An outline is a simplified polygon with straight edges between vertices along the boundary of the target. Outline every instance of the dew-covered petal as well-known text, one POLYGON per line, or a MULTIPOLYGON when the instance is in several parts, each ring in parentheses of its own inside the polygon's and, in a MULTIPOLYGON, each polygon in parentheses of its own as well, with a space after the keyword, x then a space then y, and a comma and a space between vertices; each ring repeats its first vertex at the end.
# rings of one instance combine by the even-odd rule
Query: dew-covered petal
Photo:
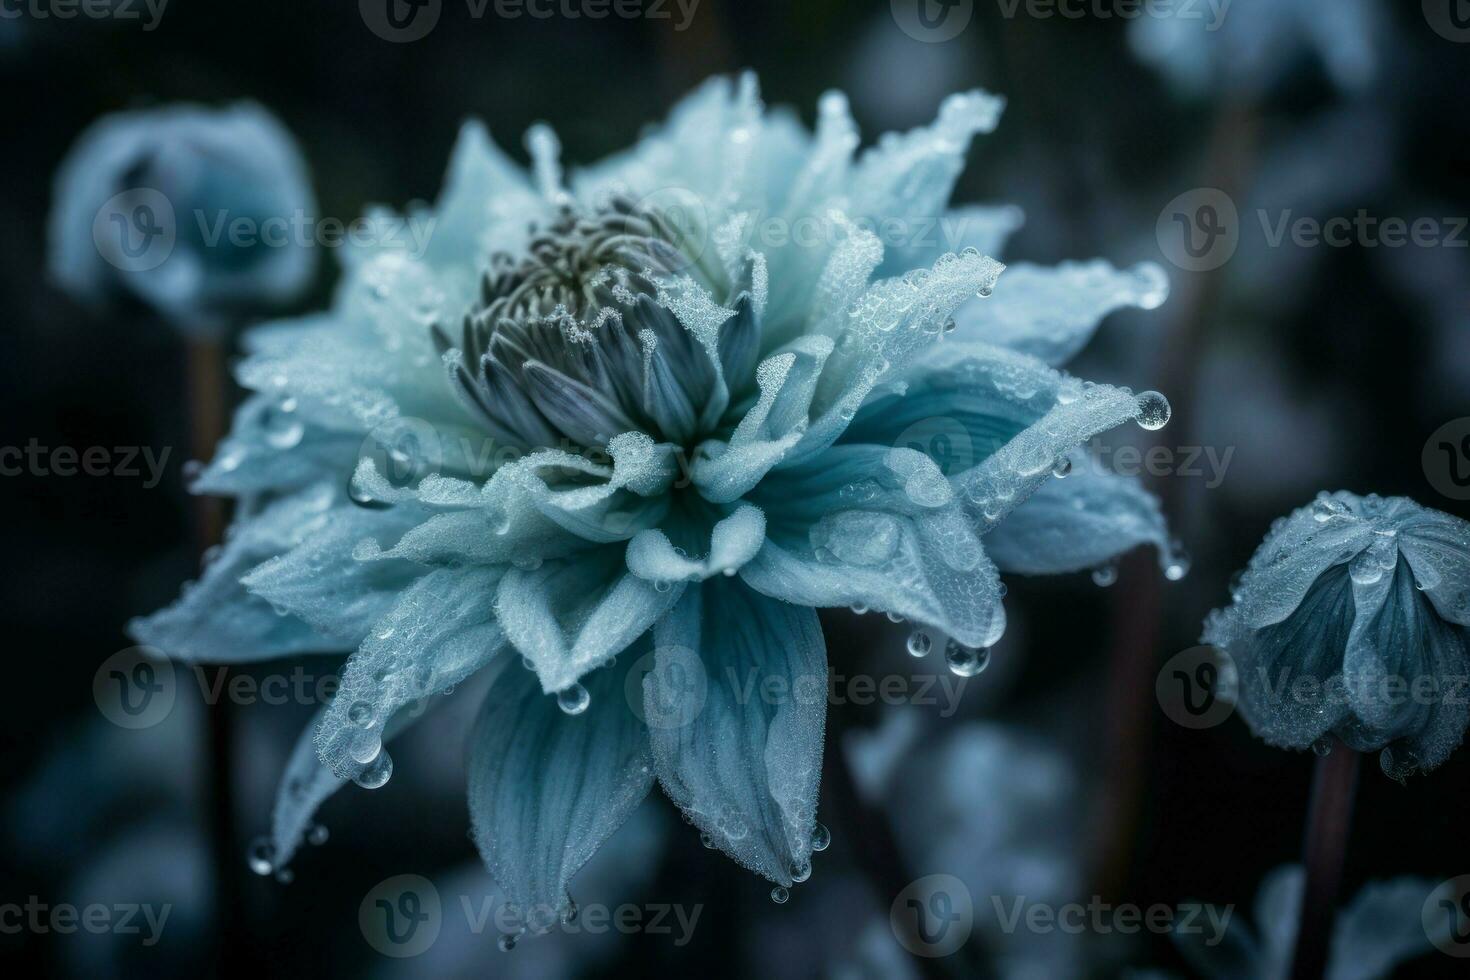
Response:
POLYGON ((1162 556, 1169 553, 1168 531, 1157 499, 1136 480, 1097 469, 1083 451, 1078 453, 1070 475, 1042 483, 1026 502, 1014 510, 984 538, 986 550, 1002 571, 1034 575, 1067 573, 1096 567, 1141 544, 1153 544, 1162 556))
POLYGON ((582 553, 568 559, 553 559, 531 569, 513 568, 506 572, 495 601, 497 615, 508 639, 531 663, 546 693, 563 691, 611 657, 616 656, 646 630, 675 603, 684 587, 683 582, 649 582, 627 571, 623 546, 613 545, 582 553))
POLYGON ((1168 297, 1168 280, 1160 266, 1147 262, 1122 271, 1101 260, 1090 262, 1066 262, 1052 268, 1023 263, 1012 265, 997 284, 990 301, 972 301, 956 311, 957 339, 970 338, 1028 353, 1054 366, 1067 362, 1087 344, 1103 317, 1126 306, 1152 310, 1168 297))
POLYGON ((738 507, 729 515, 716 523, 710 533, 710 546, 707 555, 701 558, 690 557, 676 548, 663 530, 651 529, 642 531, 629 542, 626 559, 629 570, 638 577, 654 583, 703 580, 717 574, 733 575, 757 553, 765 539, 765 516, 757 507, 746 504, 738 507))
POLYGON ((452 687, 485 665, 503 648, 505 637, 494 615, 495 594, 503 569, 435 569, 403 591, 391 610, 375 622, 364 642, 346 663, 337 695, 327 709, 316 731, 315 744, 323 763, 336 775, 349 777, 360 763, 372 760, 380 749, 384 724, 404 705, 452 687))
POLYGON ((297 490, 320 482, 341 480, 341 474, 353 466, 362 443, 361 435, 328 429, 302 421, 290 396, 252 394, 236 409, 230 432, 218 445, 213 457, 188 487, 192 493, 226 496, 236 496, 297 490))
POLYGON ((170 606, 130 622, 128 631, 138 642, 162 650, 171 656, 188 662, 244 663, 294 654, 341 651, 342 642, 293 615, 279 613, 264 599, 248 592, 241 582, 242 576, 264 562, 289 551, 328 526, 332 487, 325 487, 318 492, 308 490, 273 502, 253 516, 237 521, 216 556, 206 566, 199 580, 186 586, 180 598, 170 606))
POLYGON ((742 865, 785 887, 793 884, 793 871, 809 866, 820 772, 827 688, 825 647, 816 613, 758 595, 736 581, 718 577, 691 588, 654 633, 655 667, 644 679, 645 717, 661 719, 649 729, 657 774, 664 791, 718 847, 742 865), (705 684, 695 692, 685 680, 691 652, 704 666, 705 684), (681 703, 677 712, 663 706, 703 694, 702 705, 681 703))
POLYGON ((1398 532, 1398 544, 1425 595, 1429 597, 1441 618, 1470 628, 1470 524, 1448 514, 1416 506, 1404 513, 1398 532))
POLYGON ((625 689, 632 658, 625 658, 618 666, 593 672, 583 682, 591 700, 579 714, 561 711, 556 698, 543 693, 531 674, 513 667, 503 670, 488 693, 470 745, 468 793, 474 839, 482 857, 519 917, 533 933, 553 926, 568 907, 568 886, 574 875, 645 797, 654 779, 646 726, 630 708, 625 689))

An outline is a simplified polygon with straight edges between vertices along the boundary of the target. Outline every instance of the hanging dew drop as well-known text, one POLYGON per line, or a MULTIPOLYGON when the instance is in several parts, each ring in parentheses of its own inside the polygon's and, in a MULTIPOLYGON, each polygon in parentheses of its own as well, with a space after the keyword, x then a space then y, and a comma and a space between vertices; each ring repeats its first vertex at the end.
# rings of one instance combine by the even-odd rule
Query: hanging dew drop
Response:
POLYGON ((1117 566, 1110 564, 1100 566, 1092 571, 1091 577, 1093 581, 1097 586, 1106 588, 1114 584, 1118 578, 1117 566))
POLYGON ((1167 397, 1156 391, 1146 391, 1137 395, 1137 405, 1139 412, 1137 422, 1143 428, 1150 431, 1156 431, 1163 428, 1171 419, 1172 409, 1167 397))
POLYGON ((376 758, 366 765, 364 769, 354 778, 357 785, 367 789, 374 789, 379 788, 386 784, 391 777, 393 769, 392 760, 388 753, 380 751, 376 758))
POLYGON ((1171 581, 1179 581, 1186 577, 1192 565, 1191 557, 1178 542, 1174 542, 1170 549, 1171 553, 1164 567, 1164 573, 1166 578, 1171 581))
POLYGON ((969 647, 951 639, 946 646, 945 654, 946 662, 951 672, 962 677, 973 677, 982 672, 988 665, 990 658, 990 649, 986 647, 969 647))
POLYGON ((497 948, 502 952, 509 952, 515 948, 518 940, 518 935, 513 933, 506 933, 501 935, 497 941, 497 948))
POLYGON ((270 875, 274 872, 275 846, 268 838, 262 836, 253 840, 249 847, 247 854, 247 864, 250 870, 257 875, 266 876, 270 875))
POLYGON ((707 832, 701 832, 700 839, 702 846, 707 849, 712 849, 716 846, 713 837, 707 832))
POLYGON ((927 655, 932 648, 932 639, 928 633, 922 629, 916 629, 910 633, 905 647, 911 657, 921 658, 927 655))
POLYGON ((785 904, 789 898, 789 889, 778 885, 772 889, 770 895, 773 902, 777 904, 785 904))
POLYGON ((1059 479, 1067 477, 1071 473, 1073 466, 1072 460, 1068 456, 1063 456, 1056 461, 1052 468, 1052 476, 1059 479))
POLYGON ((573 716, 582 714, 589 707, 591 698, 590 694, 583 685, 577 683, 559 692, 556 695, 559 708, 565 713, 573 716))
POLYGON ((830 846, 831 840, 830 832, 824 824, 817 822, 814 828, 811 841, 812 850, 818 852, 824 851, 830 846))
POLYGON ((1333 750, 1333 744, 1330 738, 1325 736, 1313 742, 1311 749, 1316 756, 1326 758, 1333 750))
POLYGON ((790 873, 793 881, 799 883, 804 882, 810 878, 812 871, 811 863, 803 863, 792 866, 790 873))

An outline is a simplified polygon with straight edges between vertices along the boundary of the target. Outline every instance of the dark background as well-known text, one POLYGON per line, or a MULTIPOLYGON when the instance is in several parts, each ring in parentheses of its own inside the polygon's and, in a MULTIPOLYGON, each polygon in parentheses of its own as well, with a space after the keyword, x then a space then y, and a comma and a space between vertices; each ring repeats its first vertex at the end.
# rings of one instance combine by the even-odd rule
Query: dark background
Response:
MULTIPOLYGON (((385 966, 356 930, 357 902, 376 881, 404 870, 430 874, 471 862, 457 743, 438 743, 443 771, 415 775, 405 754, 394 782, 371 796, 350 787, 323 811, 334 839, 299 856, 292 885, 247 875, 245 841, 266 827, 273 781, 307 709, 263 706, 237 712, 237 863, 224 870, 245 888, 239 915, 215 914, 203 721, 193 716, 151 747, 102 723, 89 691, 98 662, 126 645, 124 622, 170 600, 197 568, 180 466, 188 457, 184 340, 138 308, 85 311, 46 283, 45 230, 53 174, 76 135, 103 113, 159 102, 259 100, 294 133, 312 170, 321 213, 349 220, 369 204, 433 200, 461 120, 482 117, 505 149, 524 161, 520 133, 539 119, 556 125, 568 163, 588 162, 627 144, 708 74, 755 68, 767 103, 794 106, 809 124, 824 89, 846 89, 865 135, 927 123, 946 92, 981 85, 1010 99, 999 131, 977 142, 955 200, 1019 202, 1029 216, 1006 258, 1162 260, 1153 225, 1169 199, 1225 175, 1238 202, 1313 215, 1447 216, 1470 214, 1470 50, 1432 32, 1413 3, 1386 4, 1379 78, 1362 93, 1337 92, 1307 56, 1255 97, 1186 97, 1130 52, 1122 20, 1005 18, 983 1, 962 36, 941 46, 912 43, 895 28, 887 3, 701 1, 688 32, 662 21, 473 20, 452 0, 428 39, 390 45, 367 31, 353 3, 171 0, 157 30, 85 19, 0 21, 0 130, 6 150, 0 204, 0 276, 5 354, 0 359, 0 444, 173 447, 164 481, 154 490, 125 477, 0 478, 6 567, 0 597, 9 648, 4 672, 0 900, 105 901, 106 880, 197 895, 155 949, 79 936, 0 935, 0 950, 26 974, 186 976, 267 968, 285 975, 364 975, 385 966), (227 962, 211 953, 219 934, 234 938, 227 962)), ((1230 472, 1218 489, 1176 477, 1155 482, 1195 564, 1183 583, 1162 583, 1150 560, 1127 562, 1118 585, 1101 591, 1084 575, 1009 584, 1014 633, 997 653, 1020 663, 934 731, 980 716, 1061 731, 1089 785, 1073 818, 1102 843, 1095 888, 1140 905, 1197 898, 1249 908, 1263 874, 1297 857, 1313 759, 1256 742, 1238 719, 1204 733, 1173 726, 1153 703, 1153 673, 1168 656, 1197 642, 1199 624, 1275 518, 1327 488, 1404 495, 1465 518, 1470 507, 1435 493, 1419 461, 1428 434, 1470 409, 1470 249, 1292 248, 1238 255, 1214 274, 1170 270, 1174 296, 1159 312, 1115 315, 1074 370, 1091 379, 1165 390, 1175 406, 1165 445, 1235 447, 1230 472)), ((701 845, 668 807, 661 850, 634 899, 705 904, 705 919, 689 947, 634 935, 582 969, 597 973, 672 969, 718 974, 815 970, 802 944, 844 942, 843 921, 824 937, 771 924, 800 911, 801 891, 773 917, 766 885, 701 845)), ((1366 759, 1344 892, 1372 879, 1414 873, 1438 881, 1470 870, 1470 755, 1462 751, 1437 771, 1397 786, 1366 759)), ((826 617, 833 665, 883 662, 904 635, 826 617)), ((825 795, 821 815, 838 837, 817 875, 858 867, 825 795)), ((1165 938, 1138 944, 1126 962, 1186 971, 1165 938)), ((301 310, 325 306, 337 269, 328 255, 301 310)), ((510 969, 487 933, 475 976, 510 969)), ((1453 962, 1435 954, 1402 975, 1453 975, 1453 962)), ((851 709, 833 729, 875 726, 880 709, 851 709)))

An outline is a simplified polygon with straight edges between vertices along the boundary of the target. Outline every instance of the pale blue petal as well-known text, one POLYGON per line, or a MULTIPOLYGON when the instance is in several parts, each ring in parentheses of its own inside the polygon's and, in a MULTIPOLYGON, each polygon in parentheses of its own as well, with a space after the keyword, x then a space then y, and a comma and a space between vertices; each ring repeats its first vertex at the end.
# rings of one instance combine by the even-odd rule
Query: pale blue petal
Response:
POLYGON ((523 656, 528 657, 546 693, 564 691, 609 658, 614 657, 654 624, 678 599, 684 583, 648 582, 627 571, 624 559, 625 547, 614 545, 582 553, 570 559, 548 561, 533 569, 510 568, 501 583, 496 600, 496 611, 507 638, 523 656))
POLYGON ((1141 544, 1153 544, 1163 556, 1169 553, 1168 531, 1157 499, 1133 479, 1105 472, 1088 463, 1078 463, 1068 477, 1044 482, 1025 503, 1013 511, 983 539, 986 549, 1001 571, 1035 575, 1067 573, 1096 567, 1141 544))
MULTIPOLYGON (((1436 887, 1428 878, 1399 877, 1391 880, 1369 882, 1337 916, 1333 929, 1327 974, 1328 980, 1374 980, 1391 976, 1399 965, 1434 951, 1423 918, 1423 906, 1436 887)), ((1452 920, 1445 916, 1446 940, 1452 920)))
POLYGON ((555 698, 543 695, 532 675, 513 666, 502 672, 488 693, 470 746, 468 792, 474 839, 488 867, 518 915, 534 933, 553 926, 568 906, 567 890, 572 877, 646 796, 654 777, 646 728, 629 706, 625 689, 629 657, 621 665, 589 674, 585 682, 591 703, 577 716, 562 712, 555 698))
POLYGON ((715 524, 710 533, 710 549, 703 558, 692 558, 677 550, 663 530, 654 529, 642 531, 628 543, 627 564, 630 571, 640 578, 656 583, 703 580, 717 574, 733 575, 756 555, 765 540, 765 516, 757 507, 743 505, 715 524))
POLYGON ((792 885, 793 871, 809 867, 820 773, 827 690, 827 667, 823 638, 815 613, 763 597, 738 583, 717 577, 691 589, 654 632, 656 666, 644 679, 646 717, 668 719, 659 706, 694 696, 684 683, 686 659, 692 651, 707 668, 702 708, 694 706, 674 724, 654 724, 649 730, 657 774, 664 791, 699 829, 738 863, 782 885, 792 885))
POLYGON ((380 749, 385 724, 397 711, 410 703, 450 688, 487 664, 504 647, 504 636, 494 617, 494 600, 501 569, 438 569, 425 575, 402 593, 391 610, 375 622, 367 638, 346 664, 337 695, 324 713, 315 735, 316 750, 325 765, 337 776, 351 776, 362 762, 371 761, 380 749))

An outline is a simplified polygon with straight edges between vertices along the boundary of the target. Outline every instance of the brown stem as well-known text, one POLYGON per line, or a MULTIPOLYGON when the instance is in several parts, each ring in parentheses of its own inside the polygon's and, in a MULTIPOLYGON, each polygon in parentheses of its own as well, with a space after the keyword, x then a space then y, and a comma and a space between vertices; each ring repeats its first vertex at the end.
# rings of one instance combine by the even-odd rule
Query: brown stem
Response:
POLYGON ((1334 739, 1330 753, 1318 759, 1315 767, 1311 800, 1303 844, 1306 879, 1302 895, 1297 938, 1291 973, 1292 980, 1320 980, 1325 974, 1337 899, 1345 862, 1360 766, 1360 755, 1334 739))

